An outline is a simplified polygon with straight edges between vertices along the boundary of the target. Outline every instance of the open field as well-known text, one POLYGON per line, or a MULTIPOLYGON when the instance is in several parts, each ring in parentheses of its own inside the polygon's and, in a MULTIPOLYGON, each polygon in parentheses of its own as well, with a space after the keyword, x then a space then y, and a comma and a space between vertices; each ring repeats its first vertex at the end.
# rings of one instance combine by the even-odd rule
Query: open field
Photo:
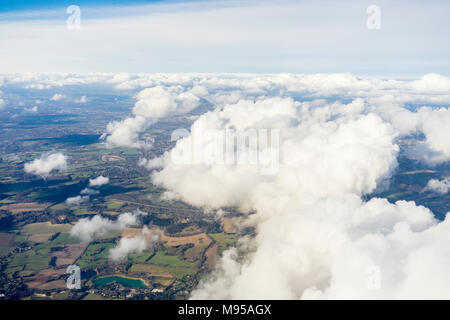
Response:
POLYGON ((81 242, 83 243, 73 243, 65 245, 63 250, 56 251, 52 252, 51 256, 56 258, 56 267, 73 264, 78 257, 82 254, 88 245, 90 243, 86 242, 81 242))
POLYGON ((166 265, 144 264, 133 264, 129 271, 131 273, 147 273, 149 276, 161 278, 181 278, 186 275, 191 275, 196 273, 196 269, 193 267, 174 266, 166 265))
POLYGON ((10 233, 4 233, 0 232, 0 257, 4 255, 6 255, 13 249, 14 245, 14 234, 10 233))
MULTIPOLYGON (((64 269, 46 269, 35 273, 32 275, 24 278, 24 280, 26 284, 29 288, 38 288, 43 284, 50 280, 58 277, 64 274, 66 270, 64 269)), ((63 288, 67 287, 66 286, 64 280, 63 283, 63 288)), ((49 284, 50 287, 53 284, 49 284)), ((58 284, 61 285, 61 283, 58 284)))
POLYGON ((14 234, 10 233, 6 233, 0 232, 0 247, 9 247, 13 244, 14 234))
POLYGON ((38 243, 42 243, 48 241, 51 236, 59 232, 67 233, 73 227, 69 224, 53 224, 50 222, 42 222, 40 223, 35 223, 29 224, 23 227, 21 233, 26 236, 28 240, 34 242, 38 243))
POLYGON ((218 261, 218 246, 219 245, 215 244, 214 245, 208 248, 205 253, 206 259, 205 265, 209 268, 211 269, 215 267, 218 261))
POLYGON ((224 232, 227 233, 234 233, 236 232, 236 228, 234 224, 233 219, 229 218, 223 218, 222 220, 222 224, 224 232))
POLYGON ((207 233, 201 233, 194 235, 176 237, 174 236, 167 236, 165 232, 163 232, 162 231, 160 240, 163 242, 166 242, 167 246, 176 246, 180 245, 189 244, 191 243, 195 245, 208 246, 211 241, 207 235, 205 234, 207 233))
POLYGON ((14 214, 22 213, 27 212, 40 212, 44 210, 48 207, 48 204, 44 204, 35 202, 30 202, 28 203, 16 203, 0 206, 0 210, 3 210, 8 211, 14 214))
POLYGON ((232 234, 220 233, 212 233, 208 234, 216 243, 218 247, 218 251, 219 255, 221 255, 223 251, 227 249, 229 247, 234 246, 237 240, 237 239, 236 235, 232 234))
POLYGON ((115 246, 113 243, 91 243, 87 248, 84 253, 75 263, 81 268, 91 267, 93 266, 100 265, 108 263, 109 254, 109 250, 115 246))

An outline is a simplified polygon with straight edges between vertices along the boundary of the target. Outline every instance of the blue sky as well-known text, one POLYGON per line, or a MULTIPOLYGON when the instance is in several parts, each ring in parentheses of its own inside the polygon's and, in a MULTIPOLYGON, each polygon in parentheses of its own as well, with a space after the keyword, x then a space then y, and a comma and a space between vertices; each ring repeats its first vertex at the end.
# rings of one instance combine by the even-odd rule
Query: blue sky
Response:
POLYGON ((311 73, 350 72, 361 75, 394 77, 416 77, 432 72, 450 76, 450 45, 448 40, 450 27, 450 3, 446 1, 377 1, 381 14, 381 29, 367 29, 367 8, 374 2, 361 0, 350 1, 312 0, 296 1, 292 0, 208 1, 130 1, 35 1, 0 1, 0 72, 150 72, 209 72, 276 73, 280 72, 311 73), (68 4, 77 4, 81 9, 81 30, 69 30, 66 25, 68 4))
POLYGON ((0 1, 0 12, 14 12, 28 10, 44 10, 60 8, 65 8, 70 5, 75 4, 79 6, 105 6, 128 5, 136 5, 149 4, 157 2, 169 2, 166 0, 131 0, 127 1, 119 0, 44 0, 46 1, 38 0, 22 0, 18 1, 0 1))

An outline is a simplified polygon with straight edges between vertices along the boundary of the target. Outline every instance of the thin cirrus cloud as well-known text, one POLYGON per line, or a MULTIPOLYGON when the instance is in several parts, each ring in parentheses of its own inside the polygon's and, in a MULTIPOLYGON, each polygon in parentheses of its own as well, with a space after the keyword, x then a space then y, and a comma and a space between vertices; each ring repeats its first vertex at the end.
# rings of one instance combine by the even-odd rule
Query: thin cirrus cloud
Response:
POLYGON ((366 25, 367 17, 367 6, 358 1, 348 1, 345 6, 340 3, 329 1, 276 1, 254 1, 210 2, 188 1, 112 7, 81 5, 81 30, 70 30, 66 28, 66 8, 26 12, 8 12, 1 14, 0 34, 2 38, 2 47, 0 59, 3 63, 2 70, 7 72, 30 71, 48 71, 117 72, 121 71, 138 72, 347 72, 370 75, 395 75, 415 76, 427 72, 438 72, 449 75, 450 67, 447 57, 450 53, 446 30, 450 28, 450 4, 444 1, 416 2, 397 2, 381 1, 377 4, 381 10, 381 30, 369 30, 366 25))

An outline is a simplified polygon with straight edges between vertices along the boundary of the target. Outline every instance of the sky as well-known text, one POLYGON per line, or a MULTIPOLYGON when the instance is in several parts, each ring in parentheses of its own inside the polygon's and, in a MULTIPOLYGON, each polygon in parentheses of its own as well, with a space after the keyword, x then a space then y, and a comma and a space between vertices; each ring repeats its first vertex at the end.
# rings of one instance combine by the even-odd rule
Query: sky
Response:
POLYGON ((450 3, 446 1, 339 1, 257 1, 146 1, 142 0, 124 1, 55 1, 29 1, 1 1, 0 9, 0 72, 80 72, 120 72, 143 73, 159 72, 292 73, 334 73, 349 72, 364 76, 417 78, 431 72, 450 76, 450 45, 448 39, 450 27, 450 3), (67 20, 72 14, 65 11, 72 3, 80 7, 80 29, 67 28, 67 20), (368 7, 375 4, 380 10, 380 29, 368 29, 367 24, 373 13, 367 11, 368 7))

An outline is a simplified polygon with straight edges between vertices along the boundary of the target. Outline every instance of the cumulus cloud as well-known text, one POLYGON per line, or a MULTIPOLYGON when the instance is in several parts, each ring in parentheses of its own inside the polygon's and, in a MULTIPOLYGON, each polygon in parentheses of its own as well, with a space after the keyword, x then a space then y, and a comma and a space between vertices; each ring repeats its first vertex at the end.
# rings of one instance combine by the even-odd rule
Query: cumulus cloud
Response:
POLYGON ((133 226, 137 226, 140 224, 139 217, 148 214, 139 210, 132 213, 129 212, 120 214, 116 220, 111 220, 107 218, 97 215, 91 218, 85 218, 78 220, 76 224, 72 228, 70 232, 71 235, 78 237, 84 241, 91 241, 97 237, 104 235, 109 232, 114 231, 120 231, 127 227, 133 226))
POLYGON ((164 166, 164 162, 162 158, 158 158, 150 159, 141 158, 138 162, 138 165, 144 167, 149 170, 158 168, 162 168, 164 166))
POLYGON ((450 188, 450 178, 446 178, 441 180, 435 179, 433 179, 429 180, 425 188, 424 187, 424 191, 428 191, 443 195, 448 193, 448 192, 450 188))
POLYGON ((110 181, 108 177, 100 176, 97 177, 89 180, 89 187, 96 187, 104 185, 109 183, 109 181, 110 181))
POLYGON ((94 187, 98 187, 109 183, 109 177, 99 176, 97 178, 91 179, 89 181, 89 185, 80 192, 80 195, 66 199, 66 203, 68 206, 75 205, 80 205, 81 203, 89 201, 90 197, 88 196, 92 195, 99 194, 99 190, 91 189, 94 187))
POLYGON ((67 206, 74 206, 72 205, 78 206, 83 203, 89 201, 89 196, 83 196, 77 195, 79 196, 71 197, 67 198, 65 202, 67 206))
POLYGON ((66 99, 66 95, 62 94, 55 93, 50 100, 54 101, 58 101, 66 99))
POLYGON ((100 191, 96 190, 90 188, 86 188, 84 189, 79 193, 81 194, 92 195, 99 194, 99 192, 100 191))
POLYGON ((139 92, 137 96, 137 101, 132 111, 134 116, 121 121, 116 121, 108 124, 104 137, 108 144, 117 146, 136 147, 144 147, 149 145, 148 141, 141 141, 139 137, 141 133, 160 118, 172 114, 184 114, 196 108, 199 104, 200 98, 189 90, 184 91, 181 87, 176 86, 172 87, 155 86, 155 87, 145 89, 139 92))
POLYGON ((74 102, 79 103, 86 103, 88 100, 86 96, 82 96, 78 99, 75 99, 74 102))
MULTIPOLYGON (((263 98, 255 100, 241 100, 201 115, 192 125, 188 136, 178 140, 174 148, 151 163, 162 165, 162 170, 152 173, 152 182, 167 189, 165 198, 182 200, 193 205, 216 209, 233 206, 244 212, 256 211, 238 224, 256 227, 256 237, 242 237, 237 247, 225 252, 212 276, 203 280, 192 294, 193 299, 244 299, 413 298, 441 298, 449 295, 447 268, 450 264, 450 250, 446 244, 449 240, 450 228, 449 218, 442 222, 437 221, 430 210, 413 202, 399 201, 393 204, 384 199, 363 200, 363 196, 372 192, 389 179, 397 164, 398 146, 396 142, 401 132, 391 118, 380 112, 379 106, 357 99, 348 104, 330 103, 320 100, 299 103, 289 98, 263 98), (268 175, 261 174, 261 170, 266 164, 261 162, 249 163, 218 161, 235 156, 236 148, 224 149, 215 136, 207 133, 232 130, 245 133, 253 128, 279 129, 279 163, 276 171, 268 175), (423 287, 423 280, 432 285, 423 287)), ((418 127, 423 125, 426 112, 436 112, 425 109, 419 112, 418 127)))
POLYGON ((29 113, 37 113, 38 111, 38 107, 36 106, 31 107, 33 108, 26 108, 25 107, 24 112, 29 113))
POLYGON ((39 158, 25 164, 24 168, 25 172, 41 176, 42 177, 47 177, 52 171, 57 170, 62 171, 67 170, 67 156, 61 153, 50 153, 48 154, 44 154, 39 158))
POLYGON ((159 237, 159 230, 149 230, 145 225, 140 234, 134 237, 122 237, 116 247, 110 249, 109 254, 110 259, 114 261, 120 261, 128 257, 129 253, 140 253, 144 251, 149 249, 154 243, 158 241, 159 237))

